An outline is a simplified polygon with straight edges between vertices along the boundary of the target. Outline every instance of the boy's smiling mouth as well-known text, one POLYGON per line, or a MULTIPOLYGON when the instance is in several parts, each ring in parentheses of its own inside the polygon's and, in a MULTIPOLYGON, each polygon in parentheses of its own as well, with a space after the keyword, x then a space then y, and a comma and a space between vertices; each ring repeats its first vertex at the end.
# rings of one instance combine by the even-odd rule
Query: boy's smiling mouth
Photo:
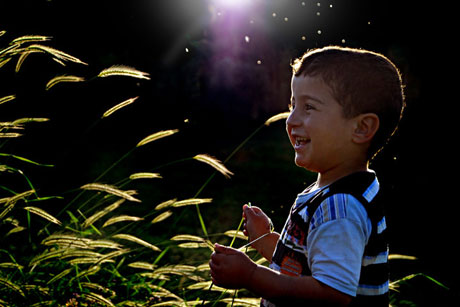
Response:
POLYGON ((295 145, 298 146, 303 145, 309 142, 309 139, 308 139, 304 137, 296 137, 295 140, 295 145))
POLYGON ((311 140, 310 139, 305 137, 301 137, 295 136, 294 139, 294 149, 296 149, 297 150, 302 148, 309 143, 310 143, 311 140))

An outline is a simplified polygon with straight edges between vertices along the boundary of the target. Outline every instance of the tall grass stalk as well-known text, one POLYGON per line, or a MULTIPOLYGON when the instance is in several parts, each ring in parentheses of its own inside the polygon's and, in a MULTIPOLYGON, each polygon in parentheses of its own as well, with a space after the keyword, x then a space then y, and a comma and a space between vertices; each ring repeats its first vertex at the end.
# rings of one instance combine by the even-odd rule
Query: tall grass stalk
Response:
MULTIPOLYGON (((153 134, 147 137, 142 140, 134 147, 126 153, 113 163, 100 174, 93 182, 97 182, 100 180, 112 170, 133 153, 137 148, 146 144, 164 137, 172 135, 178 132, 178 130, 167 130, 169 131, 164 131, 153 134)), ((57 215, 58 217, 64 212, 80 198, 84 193, 84 191, 82 191, 65 206, 61 209, 57 215)))
MULTIPOLYGON (((261 130, 265 127, 277 121, 287 118, 288 113, 284 112, 270 118, 257 128, 247 137, 239 144, 235 148, 225 159, 223 162, 224 165, 238 152, 261 130)), ((196 210, 199 221, 203 232, 207 239, 209 239, 209 235, 202 215, 200 210, 199 205, 196 205, 196 210)), ((202 192, 212 180, 215 176, 219 170, 215 170, 200 187, 194 196, 195 198, 199 196, 202 192)), ((178 219, 182 218, 182 214, 178 219)))

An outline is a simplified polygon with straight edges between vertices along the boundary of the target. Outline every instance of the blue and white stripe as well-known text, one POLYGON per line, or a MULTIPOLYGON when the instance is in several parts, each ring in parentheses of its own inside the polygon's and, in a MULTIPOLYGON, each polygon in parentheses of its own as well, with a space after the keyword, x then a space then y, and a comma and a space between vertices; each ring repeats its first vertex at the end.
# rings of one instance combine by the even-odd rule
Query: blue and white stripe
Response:
POLYGON ((367 266, 375 264, 378 264, 387 263, 388 259, 388 250, 385 250, 387 251, 377 254, 379 255, 373 256, 368 256, 366 255, 363 257, 362 266, 367 266))
POLYGON ((380 285, 375 286, 373 285, 361 285, 363 284, 358 285, 357 294, 359 295, 374 296, 378 295, 382 295, 388 292, 389 290, 389 281, 386 281, 386 282, 380 285))
POLYGON ((378 181, 376 177, 373 182, 371 184, 366 190, 363 194, 363 197, 370 203, 377 194, 379 190, 380 186, 379 182, 378 181))
POLYGON ((313 215, 310 224, 310 231, 318 227, 322 224, 331 221, 346 218, 347 216, 347 206, 348 198, 347 194, 335 194, 332 196, 327 198, 317 209, 313 215))
POLYGON ((386 224, 386 220, 384 216, 377 224, 377 233, 379 234, 383 232, 387 227, 386 224))

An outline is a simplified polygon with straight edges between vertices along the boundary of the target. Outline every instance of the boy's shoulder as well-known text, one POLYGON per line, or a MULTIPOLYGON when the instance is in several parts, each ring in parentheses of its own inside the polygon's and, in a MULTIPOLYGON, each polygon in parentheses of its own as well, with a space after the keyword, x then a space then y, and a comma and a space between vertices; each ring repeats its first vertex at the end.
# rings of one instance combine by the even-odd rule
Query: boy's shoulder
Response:
POLYGON ((329 195, 341 193, 350 194, 355 196, 364 197, 368 202, 378 191, 379 187, 379 183, 376 175, 374 171, 359 171, 361 172, 356 172, 341 178, 329 185, 327 192, 329 195))
POLYGON ((374 206, 375 202, 374 200, 379 193, 380 189, 380 185, 374 172, 357 172, 342 178, 331 184, 323 188, 302 193, 298 195, 292 214, 292 218, 298 223, 305 224, 306 228, 312 230, 323 224, 334 220, 347 219, 355 220, 365 225, 367 218, 377 215, 376 210, 378 206, 374 206))
POLYGON ((338 194, 350 195, 354 197, 359 201, 365 203, 371 202, 378 193, 380 189, 380 185, 375 172, 371 171, 356 172, 341 178, 325 187, 313 190, 311 186, 298 195, 296 202, 296 207, 305 206, 303 207, 310 206, 309 211, 314 210, 313 207, 316 207, 328 198, 338 194))

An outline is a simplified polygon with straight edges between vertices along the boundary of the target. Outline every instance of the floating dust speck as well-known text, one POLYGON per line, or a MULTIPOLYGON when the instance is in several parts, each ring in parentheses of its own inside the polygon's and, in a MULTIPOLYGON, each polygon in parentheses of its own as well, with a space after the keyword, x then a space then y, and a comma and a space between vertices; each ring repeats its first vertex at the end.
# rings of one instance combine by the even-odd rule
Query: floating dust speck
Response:
POLYGON ((254 20, 251 19, 249 22, 250 24, 254 24, 254 20))
POLYGON ((320 16, 320 12, 317 12, 316 15, 319 16, 320 16))
POLYGON ((320 7, 321 5, 321 3, 319 2, 317 2, 317 6, 320 7))
POLYGON ((286 22, 289 20, 288 17, 285 17, 284 20, 286 22))
POLYGON ((340 41, 344 44, 347 42, 345 41, 347 40, 343 39, 340 41))
POLYGON ((276 12, 272 13, 272 17, 276 17, 278 15, 275 13, 276 12))
POLYGON ((189 53, 189 49, 187 48, 185 48, 185 52, 188 53, 189 53))
POLYGON ((301 5, 304 6, 307 4, 304 2, 302 2, 301 5))
POLYGON ((371 25, 371 21, 368 21, 367 24, 370 25, 371 25))
POLYGON ((263 64, 262 63, 262 61, 261 60, 257 60, 256 64, 257 63, 259 65, 263 64))
POLYGON ((317 34, 320 35, 322 34, 322 31, 321 30, 317 30, 317 34))
POLYGON ((250 41, 250 37, 249 36, 245 36, 245 38, 244 38, 246 43, 249 43, 250 41))
POLYGON ((331 4, 328 6, 331 8, 333 8, 333 5, 331 4))
POLYGON ((302 36, 301 38, 304 42, 306 40, 306 36, 302 36))

